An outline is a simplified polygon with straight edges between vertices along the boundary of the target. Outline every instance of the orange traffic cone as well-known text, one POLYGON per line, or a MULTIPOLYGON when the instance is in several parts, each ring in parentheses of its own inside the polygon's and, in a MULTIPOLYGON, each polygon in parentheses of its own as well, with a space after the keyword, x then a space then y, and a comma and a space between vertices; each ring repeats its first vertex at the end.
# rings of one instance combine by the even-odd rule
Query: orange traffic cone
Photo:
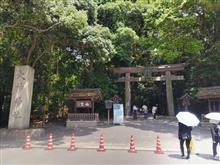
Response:
POLYGON ((31 137, 28 133, 25 138, 25 143, 23 149, 28 150, 32 148, 31 143, 31 137))
POLYGON ((71 139, 70 146, 68 149, 68 151, 75 151, 76 150, 75 143, 75 137, 73 132, 71 139))
POLYGON ((48 147, 45 149, 50 150, 54 149, 53 142, 53 136, 51 132, 48 137, 48 147))
POLYGON ((158 154, 163 154, 164 152, 162 150, 161 143, 160 142, 160 138, 158 134, 157 136, 156 149, 155 153, 158 154))
POLYGON ((99 152, 105 152, 104 143, 104 139, 103 135, 100 135, 100 139, 99 148, 96 150, 99 152))
POLYGON ((130 148, 128 151, 130 153, 136 153, 137 152, 135 148, 134 138, 133 135, 131 135, 130 148))

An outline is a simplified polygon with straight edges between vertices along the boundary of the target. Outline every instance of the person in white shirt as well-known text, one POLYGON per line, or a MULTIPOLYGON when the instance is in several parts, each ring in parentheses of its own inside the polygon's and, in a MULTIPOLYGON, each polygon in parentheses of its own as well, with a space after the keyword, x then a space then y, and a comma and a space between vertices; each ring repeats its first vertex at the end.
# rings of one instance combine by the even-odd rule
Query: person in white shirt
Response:
POLYGON ((143 111, 147 111, 148 109, 149 108, 145 105, 142 105, 142 107, 143 111))
POLYGON ((137 115, 138 107, 135 105, 133 105, 133 119, 137 119, 137 115))
POLYGON ((158 108, 157 105, 152 107, 152 111, 153 119, 156 119, 156 115, 157 109, 158 108))
POLYGON ((144 118, 147 119, 148 115, 148 107, 145 105, 142 106, 142 107, 144 114, 144 118))

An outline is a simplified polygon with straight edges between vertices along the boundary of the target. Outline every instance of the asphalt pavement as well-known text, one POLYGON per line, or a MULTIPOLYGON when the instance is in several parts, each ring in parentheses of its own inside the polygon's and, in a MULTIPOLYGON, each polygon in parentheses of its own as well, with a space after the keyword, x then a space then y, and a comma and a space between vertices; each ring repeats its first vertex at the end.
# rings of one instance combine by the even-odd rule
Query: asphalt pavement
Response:
POLYGON ((137 151, 137 153, 130 153, 126 150, 106 150, 106 152, 98 152, 93 149, 78 149, 75 151, 68 151, 63 148, 55 149, 50 151, 40 148, 36 148, 28 151, 17 148, 11 148, 2 151, 1 165, 13 165, 11 164, 29 165, 36 164, 34 165, 42 164, 40 165, 56 164, 63 165, 68 164, 83 165, 87 164, 92 165, 99 164, 104 165, 104 164, 108 165, 115 164, 121 165, 128 164, 132 165, 143 164, 219 164, 219 161, 212 160, 208 154, 192 155, 189 160, 185 159, 181 159, 179 154, 175 152, 166 152, 163 154, 156 154, 151 151, 137 151))
MULTIPOLYGON (((104 138, 104 145, 105 149, 114 155, 114 153, 126 153, 130 146, 131 138, 133 134, 135 147, 139 154, 142 153, 153 153, 156 149, 156 145, 157 135, 160 139, 161 147, 165 154, 161 157, 168 157, 169 161, 179 159, 180 152, 179 147, 179 143, 177 135, 178 129, 178 124, 175 118, 160 117, 156 120, 152 120, 151 118, 147 120, 139 119, 141 120, 127 120, 121 125, 107 124, 107 121, 100 122, 97 126, 85 127, 81 127, 70 129, 66 128, 63 123, 50 123, 44 128, 39 129, 11 130, 4 128, 0 129, 1 137, 0 145, 1 147, 1 155, 4 161, 8 156, 7 152, 17 154, 13 151, 19 150, 21 155, 24 151, 22 148, 25 142, 25 134, 30 133, 31 135, 31 140, 32 148, 30 152, 32 152, 39 156, 41 152, 38 154, 39 150, 45 153, 45 148, 47 148, 48 142, 48 134, 53 133, 53 142, 54 150, 47 153, 53 153, 61 151, 65 152, 70 145, 71 136, 74 132, 75 136, 75 145, 78 150, 74 153, 81 151, 85 152, 90 151, 95 152, 98 148, 100 143, 99 139, 102 134, 104 138)), ((211 160, 212 152, 212 144, 210 130, 208 124, 202 124, 202 126, 194 127, 192 133, 194 147, 193 148, 192 158, 195 157, 200 160, 204 159, 215 163, 215 161, 211 160)), ((143 164, 141 157, 137 159, 143 164)), ((12 159, 7 163, 13 163, 12 159)), ((124 161, 117 161, 120 162, 123 164, 124 161)), ((84 164, 89 163, 85 161, 84 164)), ((151 163, 154 163, 153 159, 151 163)))
MULTIPOLYGON (((176 119, 165 119, 162 118, 155 120, 150 119, 146 120, 127 120, 121 125, 108 125, 106 121, 100 123, 95 127, 81 127, 70 129, 66 128, 62 123, 49 123, 45 128, 39 129, 14 130, 4 129, 0 129, 1 137, 1 148, 19 148, 23 146, 25 138, 24 138, 26 133, 31 133, 32 147, 40 147, 47 146, 48 138, 48 134, 51 133, 53 134, 53 140, 54 144, 57 148, 62 147, 66 147, 70 144, 70 140, 73 133, 75 134, 76 144, 79 148, 95 148, 99 145, 99 141, 100 135, 103 135, 106 148, 117 149, 125 149, 129 147, 130 141, 130 136, 133 135, 135 140, 135 145, 137 149, 144 150, 154 150, 155 148, 157 134, 160 138, 161 144, 163 150, 172 151, 179 151, 179 142, 177 136, 178 128, 176 119)), ((198 127, 193 128, 192 134, 195 145, 195 150, 199 152, 211 152, 211 138, 210 134, 209 127, 198 126, 198 127)))

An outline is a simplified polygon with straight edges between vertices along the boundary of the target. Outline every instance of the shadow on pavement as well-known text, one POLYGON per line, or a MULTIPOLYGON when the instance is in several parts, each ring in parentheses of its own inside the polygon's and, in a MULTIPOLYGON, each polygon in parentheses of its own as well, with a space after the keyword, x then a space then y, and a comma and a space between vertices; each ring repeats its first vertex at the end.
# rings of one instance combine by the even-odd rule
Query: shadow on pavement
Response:
POLYGON ((204 159, 209 160, 217 161, 219 160, 215 160, 213 159, 211 154, 210 154, 196 153, 198 154, 195 155, 204 159))
POLYGON ((180 155, 181 154, 170 154, 167 156, 173 158, 178 159, 182 159, 180 155))
POLYGON ((11 129, 3 128, 5 129, 0 129, 0 146, 2 149, 5 148, 22 148, 25 142, 25 135, 30 133, 31 137, 31 142, 36 140, 35 144, 38 145, 43 146, 47 146, 49 133, 53 133, 53 141, 54 145, 58 145, 65 144, 65 140, 64 139, 68 137, 70 138, 73 133, 77 136, 84 136, 89 135, 95 132, 96 132, 98 127, 75 128, 70 129, 65 127, 62 123, 56 122, 51 122, 46 125, 46 127, 42 128, 34 129, 36 128, 24 129, 11 129))
MULTIPOLYGON (((128 127, 132 127, 136 129, 145 130, 149 130, 154 132, 167 133, 173 134, 176 138, 177 137, 178 125, 177 121, 173 120, 166 120, 160 119, 154 120, 148 119, 146 120, 130 120, 130 122, 126 123, 125 126, 128 127)), ((195 127, 194 127, 192 131, 192 135, 195 135, 197 138, 194 140, 199 140, 211 137, 210 132, 206 127, 202 127, 199 126, 195 127)))

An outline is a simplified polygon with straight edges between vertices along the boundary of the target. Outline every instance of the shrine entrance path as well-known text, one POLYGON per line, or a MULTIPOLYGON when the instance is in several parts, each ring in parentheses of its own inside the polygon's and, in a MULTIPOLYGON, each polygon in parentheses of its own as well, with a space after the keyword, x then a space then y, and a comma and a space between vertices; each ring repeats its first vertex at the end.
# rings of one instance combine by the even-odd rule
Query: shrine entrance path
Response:
MULTIPOLYGON (((68 148, 70 144, 70 139, 73 132, 75 132, 76 138, 76 147, 83 149, 97 149, 99 145, 99 138, 101 134, 104 136, 104 143, 106 149, 113 149, 124 150, 129 148, 130 140, 130 136, 133 135, 135 139, 135 145, 137 150, 155 150, 156 142, 156 136, 159 135, 160 137, 162 149, 166 151, 174 151, 179 153, 179 144, 177 136, 178 128, 176 119, 161 119, 155 120, 150 119, 146 120, 128 120, 122 125, 107 125, 107 121, 101 122, 97 127, 76 128, 75 130, 71 129, 68 129, 63 125, 55 123, 49 123, 46 128, 42 129, 14 130, 0 129, 1 138, 1 142, 0 144, 2 149, 7 148, 21 148, 24 144, 24 133, 29 131, 32 135, 32 142, 33 148, 44 148, 47 146, 48 136, 49 133, 53 133, 54 141, 54 148, 68 148)), ((209 128, 206 126, 199 126, 194 128, 192 132, 195 148, 195 152, 202 152, 208 154, 212 154, 211 145, 212 143, 209 128)))

